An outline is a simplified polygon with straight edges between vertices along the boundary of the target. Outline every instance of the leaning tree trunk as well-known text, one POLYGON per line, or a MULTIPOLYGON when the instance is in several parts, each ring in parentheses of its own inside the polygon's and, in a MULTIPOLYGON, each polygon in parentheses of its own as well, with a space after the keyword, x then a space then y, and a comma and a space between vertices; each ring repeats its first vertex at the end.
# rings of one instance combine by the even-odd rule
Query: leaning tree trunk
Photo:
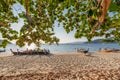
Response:
POLYGON ((98 27, 99 26, 104 23, 105 17, 106 15, 111 2, 111 0, 96 0, 98 1, 98 5, 100 5, 100 8, 99 9, 101 14, 99 15, 98 16, 98 20, 94 26, 93 27, 90 33, 90 34, 94 34, 95 31, 98 27))

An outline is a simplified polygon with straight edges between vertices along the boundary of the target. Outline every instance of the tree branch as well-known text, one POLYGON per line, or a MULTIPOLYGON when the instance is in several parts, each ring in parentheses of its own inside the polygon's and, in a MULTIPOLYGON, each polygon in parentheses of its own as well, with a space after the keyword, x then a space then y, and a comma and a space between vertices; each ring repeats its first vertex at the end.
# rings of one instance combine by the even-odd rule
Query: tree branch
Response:
POLYGON ((100 3, 100 9, 99 9, 101 14, 99 15, 98 16, 98 20, 94 26, 93 27, 90 33, 91 34, 93 34, 98 27, 102 24, 104 23, 105 17, 106 15, 111 2, 111 0, 98 0, 98 6, 100 3))
POLYGON ((28 26, 31 25, 32 21, 32 19, 30 15, 29 14, 28 4, 28 0, 25 0, 25 6, 26 12, 26 16, 28 20, 28 26))
POLYGON ((6 24, 2 22, 0 22, 0 26, 8 27, 8 24, 6 24))

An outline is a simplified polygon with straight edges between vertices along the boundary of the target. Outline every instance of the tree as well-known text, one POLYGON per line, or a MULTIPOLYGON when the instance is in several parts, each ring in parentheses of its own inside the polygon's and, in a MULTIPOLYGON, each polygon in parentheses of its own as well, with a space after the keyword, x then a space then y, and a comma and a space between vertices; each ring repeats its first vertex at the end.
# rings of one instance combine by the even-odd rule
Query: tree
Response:
POLYGON ((54 43, 54 42, 58 43, 59 39, 54 36, 54 23, 56 19, 60 24, 62 24, 67 33, 68 33, 71 31, 76 30, 75 37, 78 38, 85 37, 90 41, 93 37, 98 36, 105 36, 107 40, 107 38, 113 37, 113 39, 111 40, 119 42, 120 41, 119 36, 120 38, 120 5, 120 0, 0 0, 0 31, 2 35, 3 38, 5 38, 1 46, 6 46, 8 42, 12 40, 16 40, 16 44, 20 46, 21 47, 25 45, 25 43, 28 43, 29 46, 31 43, 35 43, 38 47, 40 45, 41 41, 44 41, 46 43, 54 43), (17 23, 19 18, 25 19, 24 20, 24 24, 21 29, 20 32, 12 29, 11 26, 12 23, 17 23), (19 3, 23 6, 24 6, 25 11, 23 11, 20 13, 18 13, 18 16, 15 16, 13 12, 12 13, 13 5, 17 3, 19 3))
POLYGON ((111 39, 110 42, 111 41, 113 41, 120 42, 120 10, 120 0, 75 0, 72 2, 73 0, 64 0, 64 3, 60 4, 62 5, 57 8, 59 8, 58 11, 60 16, 56 16, 58 17, 58 21, 63 24, 63 26, 67 33, 69 33, 71 31, 76 30, 75 37, 77 38, 86 37, 89 41, 94 37, 103 36, 107 39, 111 39), (64 13, 62 11, 66 9, 67 10, 66 13, 62 14, 64 13), (111 38, 112 37, 113 37, 112 40, 111 38), (66 6, 63 6, 64 5, 66 6))
POLYGON ((35 43, 38 46, 40 46, 40 43, 43 41, 50 44, 55 42, 58 43, 59 39, 54 36, 54 29, 53 31, 54 25, 53 26, 55 19, 54 14, 54 10, 57 6, 57 4, 52 3, 51 0, 47 1, 49 0, 0 0, 0 9, 1 7, 0 16, 1 16, 0 21, 1 23, 0 28, 2 35, 3 38, 5 38, 1 46, 6 46, 8 42, 12 40, 16 40, 16 44, 20 46, 21 47, 25 45, 25 43, 28 43, 29 46, 31 43, 35 43), (18 21, 18 18, 20 18, 24 19, 24 24, 21 29, 20 32, 19 34, 18 31, 12 30, 11 25, 11 23, 14 23, 18 21), (24 6, 25 9, 26 10, 21 13, 18 13, 18 16, 14 16, 14 13, 12 11, 13 4, 17 4, 15 3, 19 3, 24 6))

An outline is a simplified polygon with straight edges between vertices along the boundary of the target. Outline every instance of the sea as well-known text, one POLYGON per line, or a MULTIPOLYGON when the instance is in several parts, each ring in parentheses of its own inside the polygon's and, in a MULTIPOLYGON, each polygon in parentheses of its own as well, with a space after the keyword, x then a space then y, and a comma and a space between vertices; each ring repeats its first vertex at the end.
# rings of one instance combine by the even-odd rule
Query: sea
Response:
MULTIPOLYGON (((83 43, 75 44, 77 43, 73 44, 75 43, 71 43, 67 44, 58 44, 60 45, 54 44, 50 45, 46 44, 42 44, 40 48, 43 49, 49 49, 51 53, 55 54, 53 53, 57 54, 56 53, 58 54, 63 53, 76 52, 78 48, 79 49, 86 49, 86 51, 89 47, 89 52, 95 52, 99 51, 100 48, 115 49, 120 49, 120 45, 116 43, 83 43)), ((21 48, 17 46, 14 44, 8 44, 6 48, 5 47, 6 52, 2 52, 6 54, 7 52, 7 54, 11 53, 10 50, 11 49, 13 49, 13 51, 17 51, 17 49, 22 50, 26 50, 27 48, 30 49, 34 49, 35 47, 35 45, 24 47, 21 48)))

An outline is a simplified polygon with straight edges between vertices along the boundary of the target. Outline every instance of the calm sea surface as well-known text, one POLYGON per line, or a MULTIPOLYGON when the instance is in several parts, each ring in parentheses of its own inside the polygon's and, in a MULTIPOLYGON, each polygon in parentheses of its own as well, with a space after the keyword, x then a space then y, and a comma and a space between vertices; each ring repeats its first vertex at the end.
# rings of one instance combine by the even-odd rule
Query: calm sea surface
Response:
MULTIPOLYGON (((112 49, 113 48, 120 49, 120 45, 119 45, 116 43, 108 43, 110 44, 102 43, 82 43, 80 44, 63 44, 55 45, 57 44, 51 45, 46 45, 48 44, 41 45, 42 50, 43 49, 46 48, 44 49, 49 49, 51 53, 61 53, 72 52, 76 52, 76 48, 79 48, 88 49, 88 47, 90 52, 94 52, 99 50, 99 48, 108 48, 112 49)), ((15 52, 17 49, 24 50, 27 48, 23 47, 25 48, 19 48, 18 46, 11 44, 9 44, 6 48, 6 52, 4 53, 10 53, 10 49, 13 49, 15 52)), ((31 46, 31 48, 34 48, 34 46, 31 46)))

